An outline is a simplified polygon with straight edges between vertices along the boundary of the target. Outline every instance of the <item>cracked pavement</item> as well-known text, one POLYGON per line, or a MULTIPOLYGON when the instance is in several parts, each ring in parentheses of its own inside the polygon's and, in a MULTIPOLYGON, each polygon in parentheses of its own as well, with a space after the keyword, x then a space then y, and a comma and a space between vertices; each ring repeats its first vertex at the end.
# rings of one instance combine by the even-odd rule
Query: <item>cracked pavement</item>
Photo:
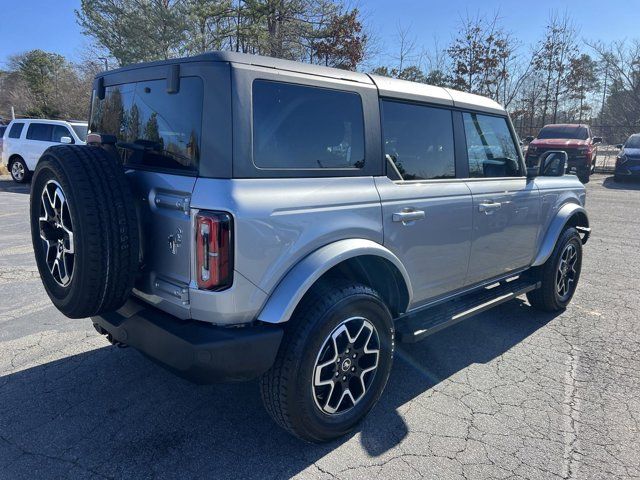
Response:
POLYGON ((28 187, 15 186, 4 176, 0 182, 0 479, 45 478, 290 478, 463 478, 602 479, 640 477, 640 241, 640 183, 614 184, 608 175, 595 175, 588 187, 587 205, 594 231, 586 247, 581 282, 571 306, 559 316, 539 313, 520 298, 437 334, 416 345, 399 345, 391 377, 381 401, 354 434, 326 445, 308 445, 277 429, 261 406, 257 383, 193 386, 156 366, 135 351, 112 346, 94 331, 89 320, 67 320, 50 304, 41 285, 31 251, 28 229, 28 187))

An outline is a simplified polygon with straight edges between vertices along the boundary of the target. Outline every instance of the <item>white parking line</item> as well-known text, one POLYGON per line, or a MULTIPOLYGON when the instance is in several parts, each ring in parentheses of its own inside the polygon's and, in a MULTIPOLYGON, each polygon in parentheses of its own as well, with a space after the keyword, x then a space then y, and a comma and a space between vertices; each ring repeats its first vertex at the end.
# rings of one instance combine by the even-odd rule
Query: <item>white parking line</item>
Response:
POLYGON ((10 247, 0 250, 0 257, 6 256, 15 255, 25 254, 33 252, 33 248, 32 245, 22 245, 20 246, 14 246, 10 247))

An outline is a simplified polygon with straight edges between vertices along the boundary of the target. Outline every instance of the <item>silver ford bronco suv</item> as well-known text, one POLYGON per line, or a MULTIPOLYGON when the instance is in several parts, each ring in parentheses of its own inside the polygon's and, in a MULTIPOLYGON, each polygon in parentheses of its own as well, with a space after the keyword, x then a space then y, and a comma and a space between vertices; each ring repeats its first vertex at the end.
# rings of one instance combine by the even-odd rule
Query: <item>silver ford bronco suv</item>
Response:
POLYGON ((31 229, 36 260, 45 289, 56 307, 70 318, 90 317, 97 330, 115 344, 129 345, 183 377, 199 383, 259 378, 264 406, 278 424, 304 440, 319 442, 333 439, 352 430, 380 398, 389 376, 396 341, 412 342, 524 293, 533 307, 548 311, 564 310, 574 294, 581 271, 582 247, 590 233, 585 207, 585 188, 574 175, 565 175, 566 152, 544 152, 537 165, 526 168, 512 124, 503 107, 489 99, 452 90, 383 77, 251 55, 221 52, 180 59, 135 65, 99 74, 94 83, 87 146, 63 145, 48 148, 35 169, 31 193, 31 229))

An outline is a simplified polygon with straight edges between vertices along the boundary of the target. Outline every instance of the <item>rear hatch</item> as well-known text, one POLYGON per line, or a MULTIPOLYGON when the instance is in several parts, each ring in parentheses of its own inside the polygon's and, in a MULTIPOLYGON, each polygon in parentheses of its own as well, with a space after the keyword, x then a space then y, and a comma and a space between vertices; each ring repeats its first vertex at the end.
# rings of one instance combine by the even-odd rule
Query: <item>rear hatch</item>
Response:
POLYGON ((192 193, 198 173, 202 126, 203 96, 203 82, 200 77, 192 76, 180 79, 178 91, 168 89, 167 79, 119 83, 117 75, 108 79, 115 84, 104 87, 104 99, 94 94, 90 126, 91 133, 99 134, 102 144, 119 156, 127 171, 129 182, 135 195, 141 238, 141 271, 134 290, 135 295, 180 318, 190 318, 189 297, 193 243, 193 229, 190 206, 192 193))
POLYGON ((189 318, 189 285, 191 280, 192 238, 193 227, 190 212, 191 193, 195 183, 195 177, 184 176, 137 170, 129 170, 127 174, 136 199, 141 239, 141 274, 136 283, 134 294, 181 318, 189 318))

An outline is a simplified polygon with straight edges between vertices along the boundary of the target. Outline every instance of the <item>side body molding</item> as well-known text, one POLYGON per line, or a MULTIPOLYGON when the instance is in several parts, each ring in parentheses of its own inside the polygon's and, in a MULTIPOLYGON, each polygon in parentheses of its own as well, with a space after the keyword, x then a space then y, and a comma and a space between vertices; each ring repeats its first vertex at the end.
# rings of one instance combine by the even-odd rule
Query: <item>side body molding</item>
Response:
POLYGON ((412 296, 412 289, 408 273, 398 258, 390 251, 383 246, 370 240, 362 239, 344 239, 324 246, 310 254, 293 267, 278 284, 260 313, 256 319, 264 322, 276 324, 288 321, 300 300, 312 285, 325 273, 333 267, 346 260, 360 256, 377 256, 389 261, 399 270, 406 285, 410 303, 412 296))
POLYGON ((569 203, 562 206, 550 224, 538 250, 538 252, 531 266, 538 266, 543 264, 550 256, 561 233, 565 226, 574 215, 579 214, 583 215, 587 220, 586 225, 578 224, 583 227, 589 227, 588 222, 588 217, 585 209, 580 205, 573 203, 569 203))

